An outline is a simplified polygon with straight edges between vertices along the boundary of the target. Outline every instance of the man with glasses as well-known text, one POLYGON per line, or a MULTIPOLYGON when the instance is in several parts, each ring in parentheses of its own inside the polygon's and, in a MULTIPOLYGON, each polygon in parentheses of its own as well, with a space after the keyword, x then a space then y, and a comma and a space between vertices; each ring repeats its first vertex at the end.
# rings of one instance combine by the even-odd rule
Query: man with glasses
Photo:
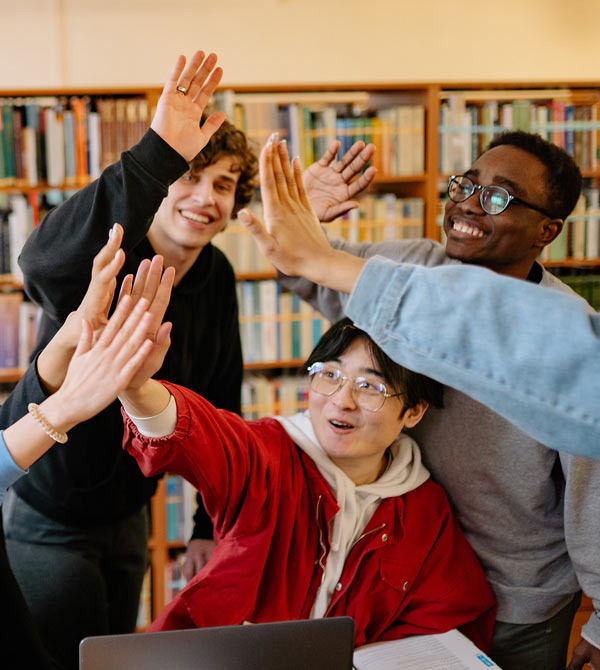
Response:
MULTIPOLYGON (((578 607, 581 587, 593 599, 596 610, 600 607, 600 515, 598 511, 600 468, 596 462, 547 448, 477 401, 449 387, 445 389, 444 410, 432 408, 411 434, 416 438, 435 479, 445 487, 465 532, 481 561, 499 603, 491 655, 504 670, 529 668, 564 669, 572 619, 578 607)), ((543 248, 555 239, 580 196, 582 177, 574 161, 565 151, 531 133, 511 132, 499 136, 465 174, 450 178, 444 219, 445 247, 431 240, 410 240, 372 244, 353 244, 337 240, 331 246, 364 258, 379 255, 404 263, 431 266, 467 263, 485 267, 501 274, 573 294, 572 290, 544 269, 536 259, 543 248)), ((286 277, 281 282, 315 306, 333 322, 343 314, 347 296, 300 278, 286 277)), ((587 660, 600 664, 600 617, 595 611, 585 625, 569 669, 581 668, 587 660)), ((379 294, 373 295, 374 308, 379 307, 379 294)))
MULTIPOLYGON (((421 462, 418 446, 401 428, 417 424, 430 404, 440 403, 442 389, 437 382, 402 368, 388 357, 367 335, 346 319, 334 324, 322 337, 305 364, 310 376, 307 413, 249 421, 216 407, 187 388, 149 378, 119 395, 126 412, 124 445, 147 476, 167 470, 182 475, 199 488, 220 540, 210 561, 170 603, 150 628, 162 630, 306 618, 351 616, 355 623, 355 645, 445 631, 456 627, 487 651, 494 623, 494 600, 480 565, 458 526, 442 488, 432 481, 421 462)), ((151 375, 156 366, 145 365, 137 376, 151 375)))

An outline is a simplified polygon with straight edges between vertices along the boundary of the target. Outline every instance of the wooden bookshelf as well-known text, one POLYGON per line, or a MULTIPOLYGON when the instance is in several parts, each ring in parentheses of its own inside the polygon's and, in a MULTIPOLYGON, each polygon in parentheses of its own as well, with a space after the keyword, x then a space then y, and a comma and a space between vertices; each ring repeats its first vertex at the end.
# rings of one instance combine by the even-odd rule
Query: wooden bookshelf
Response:
MULTIPOLYGON (((455 110, 475 108, 480 112, 486 106, 530 103, 531 107, 549 105, 554 101, 581 109, 588 107, 595 118, 578 121, 589 124, 583 132, 587 132, 588 158, 592 155, 591 146, 596 146, 596 156, 600 155, 600 124, 600 96, 600 81, 562 81, 550 85, 546 82, 478 82, 372 83, 278 86, 230 86, 219 91, 220 104, 250 124, 248 134, 261 144, 280 123, 267 124, 239 113, 239 107, 270 105, 272 110, 278 107, 310 108, 313 118, 324 118, 326 109, 338 106, 347 115, 373 119, 390 108, 402 106, 422 106, 424 114, 420 131, 423 148, 422 167, 411 174, 398 174, 378 164, 378 174, 369 193, 370 198, 391 194, 399 199, 420 198, 424 205, 419 235, 440 240, 438 220, 441 201, 449 173, 445 165, 445 125, 448 105, 455 110)), ((129 88, 49 89, 0 90, 0 100, 25 101, 32 98, 59 99, 62 105, 71 98, 83 98, 87 100, 140 98, 145 101, 148 113, 146 123, 151 117, 160 93, 160 88, 133 87, 129 88)), ((181 547, 165 542, 164 484, 162 480, 151 503, 152 537, 149 546, 152 566, 153 616, 158 616, 164 605, 165 566, 171 549, 181 547)), ((81 175, 76 179, 53 185, 41 174, 34 185, 30 176, 9 178, 0 172, 0 209, 11 196, 24 195, 29 202, 35 202, 53 191, 66 192, 79 188, 93 179, 93 174, 81 175)), ((286 357, 286 360, 248 362, 245 367, 251 373, 263 371, 270 375, 298 368, 304 357, 286 357)), ((590 257, 572 258, 566 253, 564 259, 544 260, 547 267, 588 270, 592 272, 600 266, 599 253, 590 257)), ((271 267, 240 267, 234 262, 239 282, 259 282, 275 279, 275 273, 271 267)), ((357 241, 372 239, 379 234, 377 220, 364 217, 352 233, 357 241)), ((600 162, 588 160, 581 168, 588 188, 597 187, 600 180, 600 162)), ((0 370, 0 383, 15 383, 22 373, 21 369, 0 370)), ((474 145, 481 146, 484 133, 473 132, 466 124, 460 133, 474 145)), ((0 276, 0 290, 22 290, 23 286, 5 274, 0 276)), ((330 236, 345 235, 355 222, 331 223, 330 236)), ((375 133, 370 136, 379 146, 377 162, 384 150, 383 135, 375 133)), ((246 233, 232 221, 224 236, 246 233)), ((358 128, 344 133, 344 137, 359 138, 358 128)), ((566 121, 558 132, 576 132, 566 121)), ((594 219, 593 211, 585 223, 594 219)), ((392 133, 387 139, 400 137, 392 133)), ((325 128, 330 137, 333 130, 325 128)))

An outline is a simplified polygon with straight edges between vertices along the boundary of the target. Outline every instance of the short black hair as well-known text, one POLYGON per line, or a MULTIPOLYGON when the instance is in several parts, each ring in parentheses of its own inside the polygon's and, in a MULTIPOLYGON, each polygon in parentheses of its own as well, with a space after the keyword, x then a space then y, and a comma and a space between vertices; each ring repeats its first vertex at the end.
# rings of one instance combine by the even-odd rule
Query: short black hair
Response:
POLYGON ((520 131, 509 131, 501 134, 490 143, 487 150, 504 145, 513 146, 529 153, 537 158, 545 167, 547 172, 548 210, 554 218, 565 220, 574 209, 582 191, 582 177, 581 172, 572 156, 559 146, 548 141, 537 134, 520 131))
POLYGON ((391 359, 372 339, 366 332, 356 327, 350 319, 346 317, 331 326, 323 335, 311 353, 305 364, 307 370, 314 362, 326 362, 340 357, 355 340, 360 338, 364 340, 386 383, 393 392, 402 392, 404 397, 404 411, 412 408, 424 401, 433 406, 443 407, 443 386, 438 382, 430 378, 402 367, 391 359))

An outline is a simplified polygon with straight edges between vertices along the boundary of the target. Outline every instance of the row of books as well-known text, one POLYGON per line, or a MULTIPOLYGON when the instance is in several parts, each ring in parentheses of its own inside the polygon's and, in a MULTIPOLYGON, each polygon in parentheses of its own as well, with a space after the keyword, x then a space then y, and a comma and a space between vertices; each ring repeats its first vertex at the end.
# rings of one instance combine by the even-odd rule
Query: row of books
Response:
POLYGON ((60 97, 0 98, 0 186, 35 187, 41 183, 56 187, 69 186, 80 187, 98 176, 104 167, 116 161, 121 153, 136 143, 148 127, 148 103, 144 97, 104 97, 82 96, 60 97))
MULTIPOLYGON (((382 194, 368 194, 359 199, 360 206, 326 225, 327 234, 331 239, 342 238, 352 242, 376 242, 415 238, 424 236, 424 199, 415 197, 400 197, 394 193, 382 194)), ((252 237, 244 227, 234 222, 227 227, 225 231, 214 239, 214 244, 221 248, 232 264, 238 274, 269 272, 273 269, 258 248, 252 237)), ((262 220, 263 214, 260 202, 255 202, 251 206, 256 215, 262 220)))
POLYGON ((581 259, 600 259, 600 190, 596 188, 585 189, 575 209, 565 222, 562 233, 542 251, 541 260, 546 261, 562 261, 568 258, 581 259))
POLYGON ((303 370, 299 370, 298 374, 292 374, 270 377, 263 374, 246 374, 242 386, 242 407, 244 419, 255 420, 265 417, 277 415, 289 416, 307 408, 308 404, 307 385, 307 379, 303 370))
POLYGON ((560 146, 573 156, 582 170, 600 170, 600 161, 598 137, 600 132, 600 103, 588 104, 575 104, 562 100, 517 100, 506 102, 499 100, 489 100, 476 104, 467 102, 463 95, 452 95, 440 106, 440 145, 439 168, 443 174, 459 174, 467 170, 495 136, 506 130, 519 130, 538 133, 548 140, 560 146))
POLYGON ((296 296, 282 290, 275 279, 256 281, 239 281, 237 285, 240 319, 240 329, 244 359, 246 363, 271 363, 279 361, 289 362, 307 358, 329 325, 328 321, 309 305, 296 296))
POLYGON ((37 190, 32 190, 25 194, 13 194, 6 192, 0 192, 0 275, 11 275, 15 281, 22 283, 23 277, 17 261, 22 248, 29 234, 38 224, 48 211, 71 195, 74 191, 51 190, 42 192, 37 190))
POLYGON ((322 156, 334 139, 341 141, 340 156, 356 141, 373 142, 378 149, 372 161, 381 174, 389 176, 402 175, 412 176, 423 174, 425 167, 425 106, 417 104, 388 104, 382 108, 376 109, 341 101, 335 104, 326 104, 316 93, 312 102, 305 104, 292 102, 282 103, 266 96, 244 96, 243 102, 237 102, 235 94, 229 91, 217 96, 216 104, 227 113, 233 123, 244 131, 261 147, 272 132, 277 131, 288 140, 290 154, 300 156, 303 165, 307 166, 322 156))
POLYGON ((29 362, 29 358, 36 341, 36 332, 41 312, 39 308, 32 304, 23 300, 23 294, 17 290, 7 292, 0 292, 0 369, 17 371, 27 369, 29 362))

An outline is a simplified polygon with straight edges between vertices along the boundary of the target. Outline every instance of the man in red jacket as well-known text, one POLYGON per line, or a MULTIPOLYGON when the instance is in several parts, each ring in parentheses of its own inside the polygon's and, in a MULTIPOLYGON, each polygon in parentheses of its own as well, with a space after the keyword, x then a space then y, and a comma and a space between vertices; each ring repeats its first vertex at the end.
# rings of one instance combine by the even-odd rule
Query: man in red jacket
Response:
POLYGON ((190 389, 150 379, 127 389, 120 397, 126 410, 124 444, 148 477, 167 470, 184 476, 200 491, 219 540, 211 559, 161 614, 151 628, 159 630, 346 615, 356 620, 356 645, 458 628, 485 650, 491 638, 496 603, 478 562, 452 515, 445 493, 431 478, 421 462, 418 445, 401 430, 418 424, 429 403, 441 404, 441 388, 436 382, 398 366, 367 335, 346 319, 334 325, 321 340, 306 363, 309 376, 309 410, 288 418, 275 417, 249 423, 233 413, 217 409, 190 389))

